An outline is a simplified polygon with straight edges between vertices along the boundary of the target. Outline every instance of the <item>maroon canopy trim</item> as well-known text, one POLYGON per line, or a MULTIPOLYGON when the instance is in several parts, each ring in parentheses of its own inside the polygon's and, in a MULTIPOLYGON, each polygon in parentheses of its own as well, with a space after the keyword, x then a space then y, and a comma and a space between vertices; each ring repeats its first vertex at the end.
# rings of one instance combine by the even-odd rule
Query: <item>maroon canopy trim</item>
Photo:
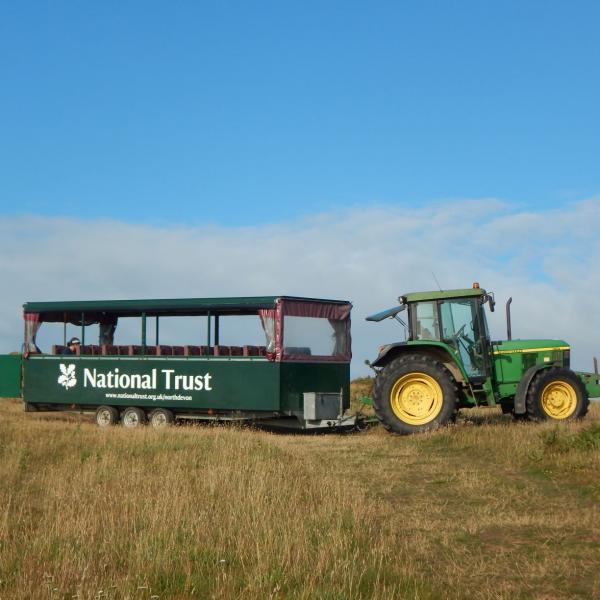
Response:
POLYGON ((335 320, 345 320, 349 318, 352 306, 350 303, 338 304, 330 304, 319 302, 281 299, 282 315, 332 319, 335 320))

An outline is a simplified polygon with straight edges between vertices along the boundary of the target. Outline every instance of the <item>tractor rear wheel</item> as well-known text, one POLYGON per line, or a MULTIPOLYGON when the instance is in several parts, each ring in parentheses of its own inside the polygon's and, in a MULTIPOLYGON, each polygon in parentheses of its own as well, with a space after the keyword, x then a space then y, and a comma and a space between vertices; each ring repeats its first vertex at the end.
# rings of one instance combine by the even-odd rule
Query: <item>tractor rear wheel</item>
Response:
POLYGON ((528 418, 535 421, 552 420, 570 420, 582 418, 586 415, 589 405, 589 398, 583 383, 577 375, 569 369, 557 367, 552 367, 538 372, 531 383, 526 398, 526 408, 528 418))
POLYGON ((376 379, 373 392, 375 413, 386 429, 396 434, 409 434, 439 428, 455 418, 457 410, 457 388, 455 380, 443 364, 426 356, 418 355, 408 355, 396 359, 385 367, 376 379))

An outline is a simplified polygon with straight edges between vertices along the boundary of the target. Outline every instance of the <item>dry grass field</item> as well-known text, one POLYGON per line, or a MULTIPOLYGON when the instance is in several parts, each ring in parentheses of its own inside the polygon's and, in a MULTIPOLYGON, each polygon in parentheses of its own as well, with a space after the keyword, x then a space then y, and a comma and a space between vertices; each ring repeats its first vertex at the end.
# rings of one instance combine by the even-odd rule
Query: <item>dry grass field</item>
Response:
POLYGON ((274 598, 339 599, 600 598, 600 404, 594 404, 586 421, 561 426, 517 423, 495 411, 468 411, 451 427, 435 433, 403 438, 391 436, 378 426, 359 434, 306 436, 274 434, 229 426, 179 426, 166 431, 97 429, 88 416, 24 413, 17 400, 0 400, 0 599, 93 598, 103 599, 274 598))

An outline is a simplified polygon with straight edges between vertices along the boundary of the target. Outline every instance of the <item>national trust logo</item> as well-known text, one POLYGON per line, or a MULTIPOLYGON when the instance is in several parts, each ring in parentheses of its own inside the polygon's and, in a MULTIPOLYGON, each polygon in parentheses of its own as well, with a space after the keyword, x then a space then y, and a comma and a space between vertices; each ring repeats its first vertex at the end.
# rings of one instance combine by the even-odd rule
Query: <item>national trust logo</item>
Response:
POLYGON ((62 363, 58 366, 60 367, 61 374, 58 378, 58 383, 68 389, 76 385, 77 382, 75 370, 75 364, 66 365, 62 363))

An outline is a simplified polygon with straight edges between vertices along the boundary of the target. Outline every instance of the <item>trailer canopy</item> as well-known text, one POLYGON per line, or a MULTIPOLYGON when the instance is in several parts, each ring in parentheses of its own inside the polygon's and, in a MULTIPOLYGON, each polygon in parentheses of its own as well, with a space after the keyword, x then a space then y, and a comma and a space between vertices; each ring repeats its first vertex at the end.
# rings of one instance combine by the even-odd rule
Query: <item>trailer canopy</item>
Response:
MULTIPOLYGON (((258 315, 265 334, 267 356, 272 360, 314 360, 316 356, 323 360, 350 361, 350 321, 351 303, 347 301, 285 296, 253 296, 247 297, 117 300, 42 302, 28 302, 23 305, 25 326, 25 352, 37 352, 36 333, 43 322, 58 322, 82 327, 82 338, 84 327, 99 323, 100 329, 99 345, 111 345, 119 317, 140 317, 144 320, 149 317, 174 316, 205 316, 209 319, 224 316, 258 315)), ((146 347, 145 334, 141 344, 146 347)))

